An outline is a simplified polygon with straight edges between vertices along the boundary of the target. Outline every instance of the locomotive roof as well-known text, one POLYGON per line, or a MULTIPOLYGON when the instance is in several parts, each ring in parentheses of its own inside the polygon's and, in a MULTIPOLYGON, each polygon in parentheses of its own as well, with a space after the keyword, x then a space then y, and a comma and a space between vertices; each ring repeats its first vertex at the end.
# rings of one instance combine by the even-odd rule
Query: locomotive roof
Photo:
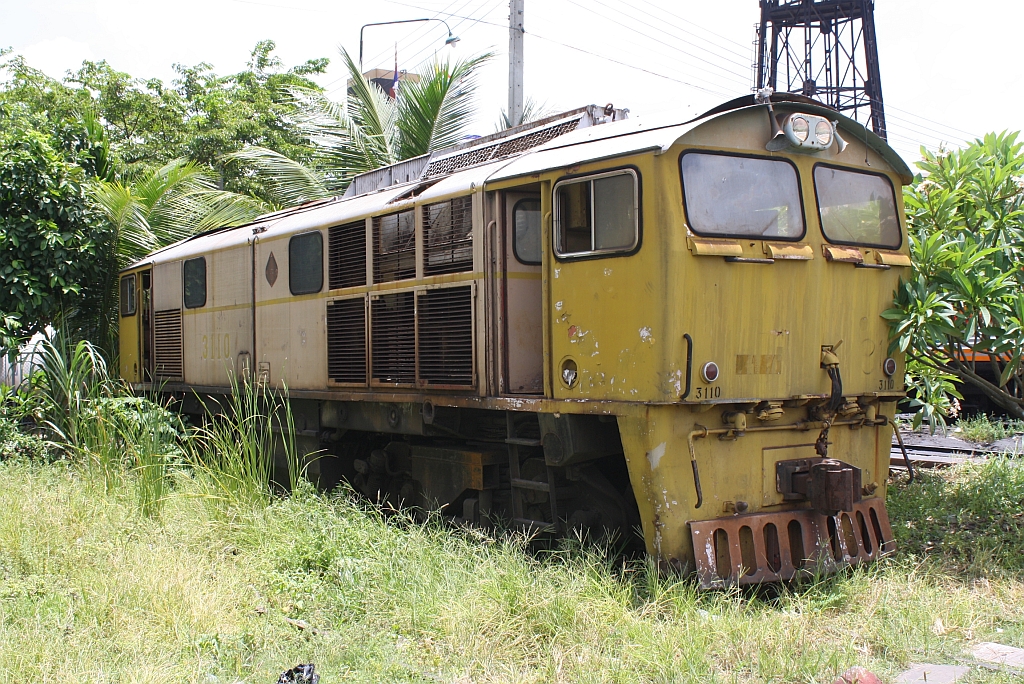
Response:
MULTIPOLYGON (((337 225, 392 209, 396 211, 428 199, 443 199, 494 182, 528 176, 574 165, 646 152, 664 153, 684 135, 708 121, 745 109, 764 107, 751 95, 732 100, 686 122, 660 125, 650 120, 630 119, 577 128, 516 155, 451 173, 436 180, 413 180, 363 194, 321 200, 261 216, 255 221, 240 226, 217 229, 185 239, 155 252, 125 270, 156 261, 173 261, 248 243, 254 235, 264 239, 337 225)), ((878 153, 889 163, 905 183, 911 182, 914 174, 900 156, 881 138, 857 122, 811 99, 786 93, 772 95, 772 101, 787 110, 794 107, 838 121, 840 129, 878 153)))

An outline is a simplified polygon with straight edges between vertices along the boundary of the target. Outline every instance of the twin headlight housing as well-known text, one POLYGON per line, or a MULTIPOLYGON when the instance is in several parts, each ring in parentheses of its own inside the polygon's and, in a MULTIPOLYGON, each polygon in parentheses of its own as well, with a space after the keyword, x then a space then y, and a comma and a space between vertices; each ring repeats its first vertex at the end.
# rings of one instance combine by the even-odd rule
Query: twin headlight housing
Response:
POLYGON ((820 116, 798 112, 785 115, 777 125, 773 127, 773 136, 766 147, 771 151, 779 151, 790 149, 794 151, 813 152, 825 151, 837 142, 841 153, 847 144, 838 134, 836 123, 820 116))

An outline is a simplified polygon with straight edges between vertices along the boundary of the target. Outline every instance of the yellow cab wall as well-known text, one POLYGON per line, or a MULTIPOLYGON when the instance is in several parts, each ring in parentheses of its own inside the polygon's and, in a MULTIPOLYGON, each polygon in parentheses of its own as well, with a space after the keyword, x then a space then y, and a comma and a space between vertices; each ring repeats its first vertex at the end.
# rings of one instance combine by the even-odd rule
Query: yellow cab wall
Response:
MULTIPOLYGON (((632 164, 641 175, 642 245, 635 255, 574 261, 548 260, 551 386, 556 399, 603 399, 652 402, 615 409, 650 552, 662 558, 692 559, 687 522, 733 514, 735 502, 743 502, 750 513, 785 508, 775 485, 775 461, 815 457, 813 445, 819 431, 753 432, 732 441, 709 438, 695 442, 705 501, 697 510, 686 438, 695 425, 722 429, 725 410, 750 410, 760 400, 788 401, 778 425, 807 420, 806 408, 799 405, 808 395, 827 396, 832 386, 820 363, 822 345, 837 345, 846 397, 875 399, 879 412, 891 416, 902 385, 902 359, 891 385, 881 369, 887 354, 887 328, 880 314, 890 306, 902 268, 872 269, 825 261, 811 169, 820 160, 886 174, 892 179, 905 235, 900 179, 879 156, 854 139, 841 156, 833 150, 813 155, 785 154, 799 169, 806 233, 800 244, 812 247, 810 261, 776 261, 772 263, 728 263, 723 256, 695 256, 689 247, 678 160, 685 149, 729 150, 762 156, 771 131, 763 108, 720 117, 692 130, 666 152, 583 165, 570 170, 574 175, 632 164), (568 357, 578 364, 579 381, 571 389, 560 379, 561 363, 568 357), (699 368, 707 361, 717 362, 721 378, 711 385, 700 380, 699 368), (687 348, 684 332, 693 338, 691 390, 684 401, 687 348)), ((862 468, 863 483, 877 485, 876 495, 883 497, 889 457, 890 428, 836 428, 830 434, 830 456, 862 468)), ((765 259, 765 245, 760 239, 735 240, 745 257, 765 259)), ((866 263, 875 263, 873 248, 863 248, 866 263)), ((760 425, 752 414, 747 416, 751 425, 760 425)), ((899 252, 908 253, 905 236, 899 252)))
POLYGON ((119 298, 118 305, 118 334, 119 338, 118 355, 119 360, 118 369, 120 378, 131 383, 139 382, 142 377, 142 368, 141 351, 142 347, 141 336, 142 305, 141 274, 142 269, 120 274, 121 279, 134 273, 135 277, 135 294, 136 308, 135 313, 129 316, 121 316, 122 311, 120 299, 121 287, 120 279, 118 285, 119 298))

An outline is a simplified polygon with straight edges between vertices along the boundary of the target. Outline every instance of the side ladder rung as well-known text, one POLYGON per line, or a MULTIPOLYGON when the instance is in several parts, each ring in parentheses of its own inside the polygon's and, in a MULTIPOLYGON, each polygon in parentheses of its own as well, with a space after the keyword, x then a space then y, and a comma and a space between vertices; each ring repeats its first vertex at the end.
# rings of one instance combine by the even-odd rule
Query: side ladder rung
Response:
POLYGON ((546 492, 550 492, 550 487, 549 483, 540 481, 517 478, 513 478, 511 481, 511 486, 515 488, 546 492))
POLYGON ((541 440, 536 439, 514 438, 507 438, 505 441, 506 444, 512 445, 532 447, 538 447, 542 446, 541 440))

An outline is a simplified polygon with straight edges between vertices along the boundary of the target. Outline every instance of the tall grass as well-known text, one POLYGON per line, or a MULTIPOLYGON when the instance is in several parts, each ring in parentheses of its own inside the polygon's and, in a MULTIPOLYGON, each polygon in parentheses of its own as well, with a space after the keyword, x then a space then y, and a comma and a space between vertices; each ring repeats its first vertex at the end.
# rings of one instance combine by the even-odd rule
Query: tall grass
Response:
POLYGON ((209 400, 204 404, 206 419, 203 425, 192 428, 186 441, 188 461, 199 477, 209 485, 209 494, 228 503, 248 505, 267 502, 275 489, 292 491, 298 486, 301 470, 294 434, 294 421, 286 393, 279 393, 262 381, 246 377, 241 380, 231 374, 231 394, 221 401, 209 400), (283 467, 284 473, 275 473, 275 460, 283 467), (275 481, 275 474, 284 476, 285 482, 275 481))

